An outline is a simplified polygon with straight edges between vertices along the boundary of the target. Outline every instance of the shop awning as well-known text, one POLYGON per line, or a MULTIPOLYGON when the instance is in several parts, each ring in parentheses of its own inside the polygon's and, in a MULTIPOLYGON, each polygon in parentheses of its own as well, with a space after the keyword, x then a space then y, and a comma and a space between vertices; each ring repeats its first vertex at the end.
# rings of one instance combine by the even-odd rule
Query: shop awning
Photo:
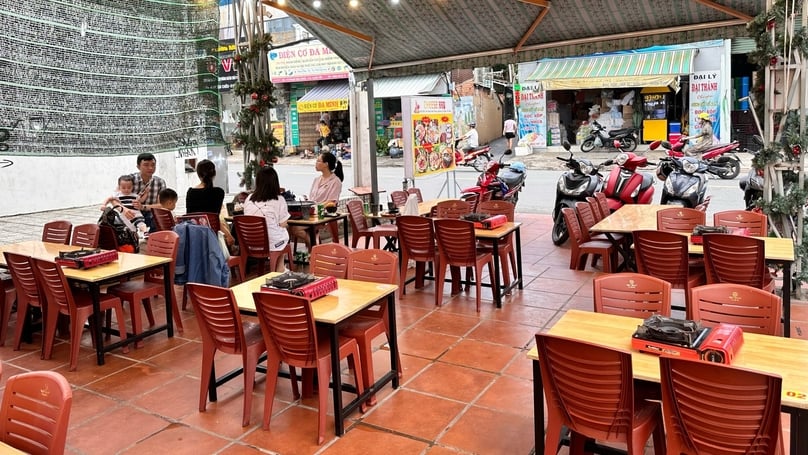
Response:
POLYGON ((373 94, 374 98, 398 98, 404 96, 443 95, 448 93, 448 88, 445 79, 439 74, 431 75, 420 75, 397 77, 390 77, 375 79, 373 81, 373 94))
POLYGON ((302 97, 297 102, 297 109, 299 113, 306 113, 332 111, 341 111, 348 110, 348 99, 349 91, 348 82, 344 80, 339 81, 321 82, 310 90, 302 97))
POLYGON ((678 49, 665 51, 634 53, 629 52, 573 58, 546 60, 539 61, 537 68, 526 80, 531 81, 539 81, 543 90, 556 90, 598 88, 655 87, 674 86, 678 85, 678 76, 691 73, 693 57, 698 49, 678 49))

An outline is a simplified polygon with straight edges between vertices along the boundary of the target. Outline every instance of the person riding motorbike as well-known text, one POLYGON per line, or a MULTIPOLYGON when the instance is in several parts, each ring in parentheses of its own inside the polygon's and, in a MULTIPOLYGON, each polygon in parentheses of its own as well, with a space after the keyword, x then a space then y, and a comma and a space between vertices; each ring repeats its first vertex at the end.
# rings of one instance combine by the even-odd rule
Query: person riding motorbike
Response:
POLYGON ((703 112, 698 115, 698 123, 699 133, 691 136, 681 137, 681 141, 694 139, 698 139, 698 142, 690 146, 686 147, 684 151, 687 156, 698 156, 713 145, 713 126, 709 114, 703 112))
POLYGON ((468 124, 470 129, 462 136, 457 140, 460 141, 465 140, 465 146, 462 150, 464 155, 475 149, 479 146, 479 142, 478 133, 476 129, 476 123, 473 122, 468 124))

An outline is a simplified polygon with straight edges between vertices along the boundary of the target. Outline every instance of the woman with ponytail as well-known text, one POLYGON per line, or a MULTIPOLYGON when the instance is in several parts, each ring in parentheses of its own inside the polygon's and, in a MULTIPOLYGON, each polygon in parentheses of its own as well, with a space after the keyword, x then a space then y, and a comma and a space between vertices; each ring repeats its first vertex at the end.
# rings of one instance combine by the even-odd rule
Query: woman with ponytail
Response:
POLYGON ((186 195, 186 213, 198 213, 202 212, 219 214, 220 218, 220 231, 223 233, 228 246, 232 245, 234 240, 226 222, 221 218, 222 214, 222 210, 225 193, 223 189, 214 186, 213 181, 216 175, 216 169, 215 164, 211 161, 206 159, 201 161, 197 164, 196 171, 197 175, 200 179, 200 183, 193 187, 188 189, 186 195))

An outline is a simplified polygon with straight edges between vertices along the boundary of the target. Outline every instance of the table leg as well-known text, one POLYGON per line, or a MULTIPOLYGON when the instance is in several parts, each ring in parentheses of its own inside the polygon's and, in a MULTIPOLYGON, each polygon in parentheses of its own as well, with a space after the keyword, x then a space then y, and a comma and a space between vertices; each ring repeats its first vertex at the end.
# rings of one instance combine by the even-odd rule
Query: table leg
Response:
POLYGON ((395 293, 390 293, 387 298, 388 311, 387 311, 389 335, 389 344, 391 368, 393 374, 392 381, 393 388, 396 389, 399 387, 399 374, 401 373, 398 369, 398 359, 399 355, 397 343, 397 332, 395 308, 395 293))
POLYGON ((623 258, 623 263, 616 268, 618 272, 625 270, 628 271, 633 271, 637 268, 633 264, 633 255, 630 246, 632 242, 628 241, 624 243, 614 237, 613 233, 607 232, 605 234, 608 240, 616 247, 618 252, 623 258))
POLYGON ((790 454, 793 455, 808 453, 808 412, 804 409, 798 409, 790 411, 790 454))
POLYGON ((311 248, 316 245, 317 229, 313 226, 309 226, 307 229, 309 234, 310 245, 310 249, 311 248))
POLYGON ((782 290, 783 298, 783 314, 784 324, 783 331, 784 337, 790 337, 791 300, 791 262, 783 262, 783 286, 782 290))
POLYGON ((532 361, 533 385, 534 426, 534 453, 540 455, 544 453, 544 446, 545 442, 544 433, 544 426, 545 422, 543 396, 543 386, 540 367, 540 363, 537 359, 532 361))
MULTIPOLYGON (((100 285, 97 283, 91 283, 90 288, 92 299, 94 327, 96 345, 97 365, 104 365, 104 352, 102 327, 104 319, 100 306, 100 285)), ((125 330, 124 326, 121 330, 125 330)))
MULTIPOLYGON (((502 307, 502 296, 500 292, 500 269, 499 246, 499 238, 494 238, 492 242, 493 249, 494 271, 494 276, 491 281, 492 289, 493 294, 497 309, 502 307)), ((475 277, 480 281, 481 277, 475 277)))
POLYGON ((516 247, 517 270, 518 285, 518 289, 523 289, 523 277, 522 258, 521 243, 520 226, 518 226, 515 231, 516 242, 515 249, 516 247))
POLYGON ((331 357, 332 379, 332 386, 334 409, 335 423, 335 434, 341 437, 344 433, 344 417, 341 391, 342 391, 339 352, 339 343, 338 328, 336 324, 331 324, 329 329, 331 341, 331 357))
POLYGON ((349 233, 348 218, 346 215, 344 218, 343 216, 343 235, 344 245, 349 247, 348 231, 349 233))
POLYGON ((166 313, 167 335, 170 339, 174 336, 173 307, 173 303, 175 298, 173 284, 169 280, 171 263, 167 263, 163 265, 164 288, 165 294, 166 313))

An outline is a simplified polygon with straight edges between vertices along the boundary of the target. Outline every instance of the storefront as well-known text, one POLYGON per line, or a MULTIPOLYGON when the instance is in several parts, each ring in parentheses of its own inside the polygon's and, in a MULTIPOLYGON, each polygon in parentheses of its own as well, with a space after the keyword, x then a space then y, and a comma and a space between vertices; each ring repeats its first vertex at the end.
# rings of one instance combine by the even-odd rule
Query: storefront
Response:
POLYGON ((304 148, 314 149, 319 134, 317 126, 321 120, 325 121, 331 132, 330 139, 332 143, 337 144, 347 143, 350 136, 350 119, 348 113, 348 99, 349 89, 347 79, 337 81, 323 81, 312 87, 301 97, 296 102, 297 121, 299 138, 299 145, 304 148))
POLYGON ((434 74, 430 75, 419 75, 373 79, 374 108, 374 114, 377 137, 381 137, 389 140, 402 138, 402 97, 413 96, 444 95, 448 94, 448 87, 445 77, 441 74, 434 74))
POLYGON ((520 136, 534 148, 550 145, 559 145, 565 138, 573 144, 588 133, 588 125, 594 120, 609 129, 633 127, 639 129, 641 141, 647 142, 659 139, 674 139, 683 133, 699 112, 708 112, 714 118, 716 136, 729 138, 729 127, 722 119, 729 114, 719 106, 730 98, 729 40, 718 40, 677 46, 659 46, 638 50, 563 59, 548 59, 520 66, 520 75, 527 75, 522 82, 520 97, 523 105, 519 107, 520 136), (542 115, 534 115, 535 102, 525 104, 526 100, 542 100, 542 115), (694 87, 701 94, 694 99, 694 87), (525 108, 533 110, 521 114, 525 108), (707 77, 711 83, 703 84, 707 77))

